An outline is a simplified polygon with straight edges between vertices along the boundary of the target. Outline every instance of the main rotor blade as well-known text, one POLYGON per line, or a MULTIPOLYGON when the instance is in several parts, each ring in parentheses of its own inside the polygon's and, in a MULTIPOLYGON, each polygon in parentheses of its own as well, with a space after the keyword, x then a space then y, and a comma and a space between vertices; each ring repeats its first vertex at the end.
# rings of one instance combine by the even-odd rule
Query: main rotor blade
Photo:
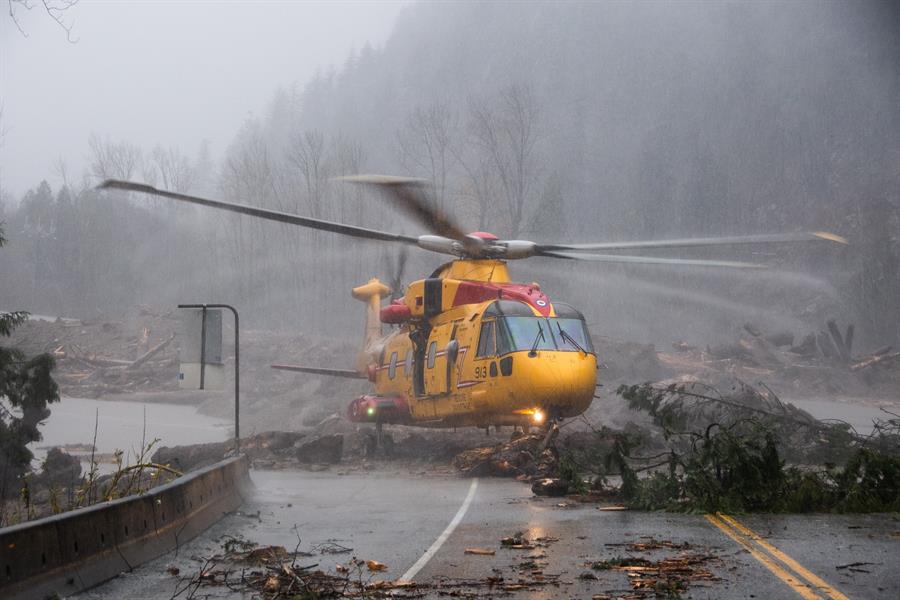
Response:
POLYGON ((825 241, 843 244, 849 244, 847 240, 841 236, 827 232, 799 232, 780 234, 765 234, 700 238, 688 238, 664 240, 574 244, 538 244, 538 250, 589 251, 600 250, 675 248, 768 243, 792 243, 818 241, 825 241))
POLYGON ((287 213, 240 204, 214 200, 157 189, 149 185, 119 180, 105 180, 97 189, 116 189, 139 192, 168 198, 279 222, 361 238, 405 243, 414 245, 418 245, 418 238, 349 225, 287 213))
POLYGON ((354 175, 337 178, 342 181, 376 187, 391 198, 399 208, 409 216, 425 226, 434 234, 461 241, 465 236, 465 232, 447 215, 443 213, 440 209, 429 202, 426 191, 430 186, 426 181, 419 179, 379 175, 354 175))
POLYGON ((311 367, 296 365, 273 364, 270 368, 281 370, 300 372, 346 378, 357 379, 367 379, 367 376, 358 372, 353 370, 337 369, 318 367, 311 367))
POLYGON ((404 292, 402 282, 406 263, 408 256, 408 250, 406 245, 401 247, 390 276, 389 286, 391 289, 391 300, 402 297, 404 292))
POLYGON ((536 255, 566 259, 616 263, 651 264, 663 265, 717 267, 748 269, 765 269, 767 265, 732 261, 649 257, 641 256, 594 254, 548 250, 543 250, 536 255))

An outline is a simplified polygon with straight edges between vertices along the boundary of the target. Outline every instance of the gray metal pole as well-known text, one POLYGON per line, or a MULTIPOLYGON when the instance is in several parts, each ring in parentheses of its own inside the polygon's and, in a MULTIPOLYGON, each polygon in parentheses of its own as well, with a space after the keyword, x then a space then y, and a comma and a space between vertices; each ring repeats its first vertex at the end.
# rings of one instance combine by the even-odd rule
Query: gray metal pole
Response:
MULTIPOLYGON (((237 310, 233 306, 225 304, 179 304, 177 308, 184 308, 203 309, 204 315, 202 329, 202 333, 205 338, 205 310, 209 308, 222 308, 230 310, 233 313, 235 334, 234 342, 235 348, 235 429, 235 447, 236 451, 240 451, 240 422, 239 418, 240 406, 240 358, 239 335, 239 315, 237 310)), ((202 390, 203 368, 202 363, 205 351, 205 339, 202 342, 201 355, 201 388, 202 390)))
POLYGON ((206 352, 206 342, 207 320, 207 308, 204 304, 202 308, 201 329, 201 339, 200 362, 200 382, 199 386, 201 390, 205 389, 205 374, 206 352))

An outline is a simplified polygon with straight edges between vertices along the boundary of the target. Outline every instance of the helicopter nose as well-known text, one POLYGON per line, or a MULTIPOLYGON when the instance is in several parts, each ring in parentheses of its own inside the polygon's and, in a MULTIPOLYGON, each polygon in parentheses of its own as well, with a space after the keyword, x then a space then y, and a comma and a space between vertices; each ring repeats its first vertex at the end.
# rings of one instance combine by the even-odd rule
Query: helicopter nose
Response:
POLYGON ((595 355, 576 352, 563 352, 543 351, 532 357, 523 355, 516 367, 522 366, 523 383, 528 387, 525 395, 535 405, 530 408, 541 409, 547 413, 562 417, 575 416, 585 411, 592 401, 596 383, 597 363, 595 355))

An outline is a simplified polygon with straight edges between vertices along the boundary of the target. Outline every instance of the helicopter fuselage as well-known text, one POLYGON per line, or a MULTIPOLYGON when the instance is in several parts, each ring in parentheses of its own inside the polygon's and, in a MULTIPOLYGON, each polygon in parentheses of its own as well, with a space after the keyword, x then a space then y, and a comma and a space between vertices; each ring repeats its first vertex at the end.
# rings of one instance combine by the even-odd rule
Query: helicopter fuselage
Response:
POLYGON ((583 317, 571 306, 551 303, 538 284, 511 284, 505 262, 498 260, 456 260, 440 268, 432 277, 409 284, 404 297, 380 309, 380 297, 387 288, 375 280, 354 290, 355 297, 369 302, 366 348, 366 369, 376 392, 354 400, 348 408, 348 418, 360 422, 403 423, 427 427, 488 426, 495 425, 529 426, 542 424, 546 419, 572 417, 584 412, 592 401, 596 383, 597 361, 583 317), (397 326, 383 338, 375 334, 383 321, 397 326))

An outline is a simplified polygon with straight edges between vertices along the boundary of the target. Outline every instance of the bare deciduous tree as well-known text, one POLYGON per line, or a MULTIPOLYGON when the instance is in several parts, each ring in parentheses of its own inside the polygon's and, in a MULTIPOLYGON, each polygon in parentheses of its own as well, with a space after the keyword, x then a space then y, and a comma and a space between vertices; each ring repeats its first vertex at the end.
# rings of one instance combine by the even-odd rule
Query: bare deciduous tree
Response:
POLYGON ((540 109, 531 88, 521 85, 510 85, 502 90, 495 105, 476 101, 470 103, 471 122, 470 129, 475 143, 479 148, 485 161, 493 168, 509 219, 510 235, 517 238, 522 232, 527 205, 533 193, 538 173, 535 150, 539 139, 538 128, 540 109))
POLYGON ((313 217, 320 218, 324 212, 324 208, 322 200, 326 183, 328 178, 328 166, 326 160, 326 147, 324 134, 317 130, 308 130, 310 131, 299 132, 290 137, 286 151, 286 158, 290 166, 298 169, 303 181, 308 206, 310 213, 313 217))
POLYGON ((75 43, 79 40, 72 38, 72 24, 66 23, 65 18, 65 13, 79 2, 79 0, 41 0, 37 3, 30 0, 7 0, 8 4, 8 14, 18 30, 25 37, 29 36, 22 26, 19 20, 18 14, 19 10, 23 10, 30 11, 39 6, 44 10, 54 22, 66 32, 67 40, 71 43, 75 43))
POLYGON ((412 111, 405 128, 398 132, 399 158, 403 167, 413 173, 422 173, 431 181, 438 206, 441 210, 448 210, 446 204, 450 171, 458 153, 459 133, 458 115, 443 101, 437 101, 427 107, 418 107, 412 111))
POLYGON ((192 189, 195 178, 195 170, 191 163, 190 159, 174 148, 170 147, 166 149, 160 146, 156 146, 151 153, 147 167, 158 175, 162 187, 168 190, 179 192, 187 192, 192 189))
POLYGON ((138 146, 124 141, 115 143, 108 138, 104 139, 93 133, 89 140, 89 148, 91 156, 90 173, 97 180, 115 179, 130 180, 141 166, 142 162, 142 151, 138 146))

